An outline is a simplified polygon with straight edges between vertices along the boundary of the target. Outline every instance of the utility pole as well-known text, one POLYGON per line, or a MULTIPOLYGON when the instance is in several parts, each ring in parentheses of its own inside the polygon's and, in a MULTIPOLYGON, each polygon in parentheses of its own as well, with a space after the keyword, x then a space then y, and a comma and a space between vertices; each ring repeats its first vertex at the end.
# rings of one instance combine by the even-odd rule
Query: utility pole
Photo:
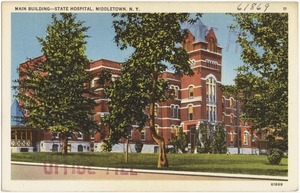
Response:
POLYGON ((238 154, 240 154, 240 119, 239 121, 240 117, 240 102, 241 101, 237 100, 237 140, 238 154))

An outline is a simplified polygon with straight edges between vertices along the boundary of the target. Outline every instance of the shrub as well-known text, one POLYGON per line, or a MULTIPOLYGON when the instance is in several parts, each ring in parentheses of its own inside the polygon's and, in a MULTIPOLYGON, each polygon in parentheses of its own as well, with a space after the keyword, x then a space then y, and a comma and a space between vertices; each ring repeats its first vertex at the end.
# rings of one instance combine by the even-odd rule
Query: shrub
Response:
POLYGON ((112 150, 112 145, 108 140, 104 140, 101 146, 102 151, 105 152, 111 152, 112 150))
POLYGON ((268 159, 270 164, 277 165, 279 165, 283 156, 283 151, 277 148, 275 148, 271 150, 270 155, 268 155, 268 159))
POLYGON ((137 153, 141 153, 143 147, 143 143, 139 141, 137 143, 136 141, 135 148, 135 149, 137 153))

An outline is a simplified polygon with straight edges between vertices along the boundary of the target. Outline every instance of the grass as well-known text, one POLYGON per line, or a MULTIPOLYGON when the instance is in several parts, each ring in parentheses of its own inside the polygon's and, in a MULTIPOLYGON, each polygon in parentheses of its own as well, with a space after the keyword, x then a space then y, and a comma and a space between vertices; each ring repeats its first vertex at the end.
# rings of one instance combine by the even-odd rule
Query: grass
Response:
MULTIPOLYGON (((187 171, 202 172, 220 173, 243 174, 259 175, 278 176, 287 176, 288 172, 288 158, 283 158, 280 165, 270 165, 266 155, 248 155, 204 154, 168 154, 169 168, 163 170, 187 171)), ((89 166, 119 168, 152 169, 157 169, 157 164, 158 154, 150 153, 141 153, 143 154, 133 153, 129 153, 129 163, 125 163, 125 153, 70 153, 67 155, 63 156, 59 153, 39 152, 34 153, 12 153, 11 160, 14 161, 28 162, 45 163, 52 163, 89 166)))

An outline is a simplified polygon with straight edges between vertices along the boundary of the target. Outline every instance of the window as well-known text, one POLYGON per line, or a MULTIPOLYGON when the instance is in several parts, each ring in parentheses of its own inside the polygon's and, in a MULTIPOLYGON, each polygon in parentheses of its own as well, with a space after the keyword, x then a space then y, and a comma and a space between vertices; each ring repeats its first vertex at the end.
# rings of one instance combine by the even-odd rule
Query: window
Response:
POLYGON ((179 120, 179 106, 176 105, 175 108, 175 118, 178 118, 179 120))
POLYGON ((58 144, 53 144, 52 147, 52 152, 58 152, 58 144))
POLYGON ((67 147, 67 151, 71 151, 71 144, 68 144, 67 147))
POLYGON ((232 97, 230 100, 230 108, 234 108, 234 101, 232 97))
POLYGON ((179 134, 179 127, 177 126, 172 125, 171 128, 171 139, 177 139, 177 138, 179 134))
POLYGON ((225 114, 223 112, 222 117, 222 121, 225 122, 225 114))
POLYGON ((144 141, 145 141, 145 129, 142 129, 140 133, 141 133, 141 140, 144 141))
POLYGON ((211 77, 207 79, 206 82, 206 100, 209 102, 214 102, 215 104, 216 100, 216 80, 213 78, 211 77))
POLYGON ((193 98, 194 94, 194 87, 193 86, 189 86, 188 90, 189 92, 189 98, 193 98))
POLYGON ((178 94, 179 88, 178 87, 174 87, 174 98, 177 99, 178 99, 178 94))
POLYGON ((91 81, 90 86, 91 84, 91 88, 95 87, 96 78, 93 78, 91 81))
POLYGON ((83 152, 83 146, 82 145, 78 145, 77 151, 79 152, 83 152))
POLYGON ((78 140, 79 139, 83 139, 83 136, 81 132, 78 132, 77 135, 78 140))
POLYGON ((244 133, 244 138, 243 142, 244 140, 244 145, 248 145, 249 135, 249 134, 246 130, 244 133))
POLYGON ((189 120, 193 120, 193 107, 194 106, 190 105, 188 107, 188 118, 189 120))
POLYGON ((171 139, 175 139, 176 135, 176 133, 174 125, 172 125, 171 128, 171 139))
POLYGON ((175 136, 178 137, 179 135, 179 127, 177 125, 175 128, 175 136))
POLYGON ((230 135, 230 142, 233 143, 234 141, 234 132, 231 132, 230 135))
POLYGON ((234 116, 232 114, 230 117, 230 124, 234 124, 234 116))
POLYGON ((159 105, 155 104, 154 109, 154 116, 157 117, 158 115, 158 106, 159 105))
POLYGON ((170 112, 172 118, 176 117, 175 116, 175 109, 174 105, 171 105, 170 112))

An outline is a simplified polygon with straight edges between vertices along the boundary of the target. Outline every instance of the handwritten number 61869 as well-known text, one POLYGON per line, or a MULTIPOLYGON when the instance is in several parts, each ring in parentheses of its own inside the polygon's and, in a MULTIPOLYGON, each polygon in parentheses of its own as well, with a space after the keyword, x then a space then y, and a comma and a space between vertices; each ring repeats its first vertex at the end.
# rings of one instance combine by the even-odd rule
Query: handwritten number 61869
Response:
POLYGON ((266 12, 270 5, 268 4, 270 3, 267 3, 263 5, 260 3, 250 3, 246 4, 239 4, 237 8, 238 11, 247 11, 252 10, 250 11, 256 10, 258 11, 263 10, 261 11, 266 12))

